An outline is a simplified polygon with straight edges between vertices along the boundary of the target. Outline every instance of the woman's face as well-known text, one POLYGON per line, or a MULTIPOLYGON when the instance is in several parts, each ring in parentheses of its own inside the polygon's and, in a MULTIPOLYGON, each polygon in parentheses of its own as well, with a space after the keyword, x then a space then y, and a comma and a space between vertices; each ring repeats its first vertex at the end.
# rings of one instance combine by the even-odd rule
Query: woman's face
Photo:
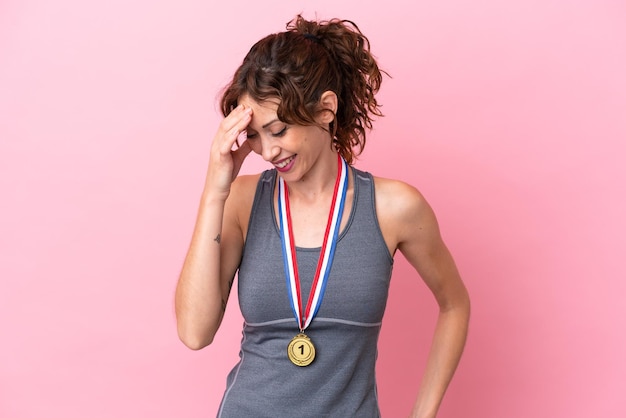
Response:
POLYGON ((255 101, 245 94, 238 102, 243 105, 252 109, 252 119, 247 128, 247 139, 253 151, 272 164, 286 181, 295 181, 300 179, 308 173, 316 164, 321 156, 327 152, 333 154, 330 145, 331 138, 329 132, 315 125, 310 126, 292 125, 280 121, 277 116, 278 100, 269 100, 261 102, 255 101))

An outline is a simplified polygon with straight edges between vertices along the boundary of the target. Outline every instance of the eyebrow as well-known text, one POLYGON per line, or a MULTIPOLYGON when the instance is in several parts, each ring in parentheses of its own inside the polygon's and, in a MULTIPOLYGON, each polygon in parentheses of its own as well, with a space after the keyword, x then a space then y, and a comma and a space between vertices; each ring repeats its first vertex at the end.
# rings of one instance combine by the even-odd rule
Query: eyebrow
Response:
POLYGON ((277 118, 275 119, 270 121, 262 126, 263 130, 264 129, 276 122, 280 122, 281 121, 277 118))

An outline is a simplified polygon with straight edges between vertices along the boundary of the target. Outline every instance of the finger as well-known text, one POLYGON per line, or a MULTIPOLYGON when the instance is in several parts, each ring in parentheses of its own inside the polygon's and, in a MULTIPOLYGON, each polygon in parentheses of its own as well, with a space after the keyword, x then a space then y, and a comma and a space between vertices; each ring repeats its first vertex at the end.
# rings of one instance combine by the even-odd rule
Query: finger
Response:
POLYGON ((229 129, 224 135, 224 140, 221 147, 221 153, 226 153, 231 151, 240 136, 245 130, 251 120, 251 110, 244 113, 241 118, 237 120, 236 124, 229 129))
POLYGON ((252 150, 251 144, 247 140, 242 143, 238 149, 233 151, 233 158, 242 160, 242 161, 249 155, 252 150))
POLYGON ((247 131, 245 128, 238 136, 235 142, 236 147, 233 149, 238 149, 247 139, 247 131))
POLYGON ((230 131, 241 122, 241 120, 246 118, 252 112, 251 108, 243 106, 244 105, 239 105, 227 116, 223 120, 220 127, 226 132, 230 131))
POLYGON ((240 169, 244 161, 249 154, 253 150, 249 142, 245 140, 238 149, 233 151, 232 154, 234 166, 233 173, 233 180, 237 176, 240 169))

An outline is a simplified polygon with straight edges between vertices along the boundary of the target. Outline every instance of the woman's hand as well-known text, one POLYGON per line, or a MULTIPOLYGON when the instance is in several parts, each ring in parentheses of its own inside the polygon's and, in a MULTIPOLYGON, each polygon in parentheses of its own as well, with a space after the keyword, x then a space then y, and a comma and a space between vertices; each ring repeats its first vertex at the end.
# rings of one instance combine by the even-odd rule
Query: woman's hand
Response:
POLYGON ((243 105, 239 105, 226 117, 222 121, 213 140, 211 148, 209 163, 205 188, 205 192, 216 198, 225 201, 229 194, 231 184, 238 174, 243 162, 252 149, 247 140, 234 149, 238 138, 245 130, 252 118, 252 109, 243 105))

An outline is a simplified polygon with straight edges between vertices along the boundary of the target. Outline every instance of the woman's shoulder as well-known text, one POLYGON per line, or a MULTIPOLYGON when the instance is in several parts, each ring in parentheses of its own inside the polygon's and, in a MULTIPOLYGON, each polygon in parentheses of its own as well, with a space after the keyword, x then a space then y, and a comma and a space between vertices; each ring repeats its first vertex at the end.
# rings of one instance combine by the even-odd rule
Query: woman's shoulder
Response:
POLYGON ((427 204, 425 198, 416 187, 401 180, 373 176, 377 203, 381 203, 385 207, 389 207, 389 209, 402 210, 413 210, 418 209, 425 204, 427 204))
POLYGON ((251 193, 254 194, 258 183, 262 175, 268 172, 263 172, 259 173, 247 175, 239 175, 233 182, 231 186, 231 193, 242 194, 247 194, 251 193))
POLYGON ((239 225, 244 233, 247 229, 247 225, 252 208, 258 184, 261 178, 267 176, 268 172, 246 175, 240 175, 233 181, 227 203, 226 211, 236 215, 233 219, 239 225))
POLYGON ((378 220, 384 235, 391 248, 395 248, 409 236, 414 236, 425 229, 429 229, 436 225, 434 214, 430 206, 422 194, 415 186, 400 180, 378 177, 374 177, 375 197, 375 203, 378 220))
POLYGON ((245 175, 241 175, 236 178, 231 185, 230 195, 228 199, 233 206, 238 209, 247 207, 252 205, 259 181, 265 173, 256 173, 258 174, 245 175))

